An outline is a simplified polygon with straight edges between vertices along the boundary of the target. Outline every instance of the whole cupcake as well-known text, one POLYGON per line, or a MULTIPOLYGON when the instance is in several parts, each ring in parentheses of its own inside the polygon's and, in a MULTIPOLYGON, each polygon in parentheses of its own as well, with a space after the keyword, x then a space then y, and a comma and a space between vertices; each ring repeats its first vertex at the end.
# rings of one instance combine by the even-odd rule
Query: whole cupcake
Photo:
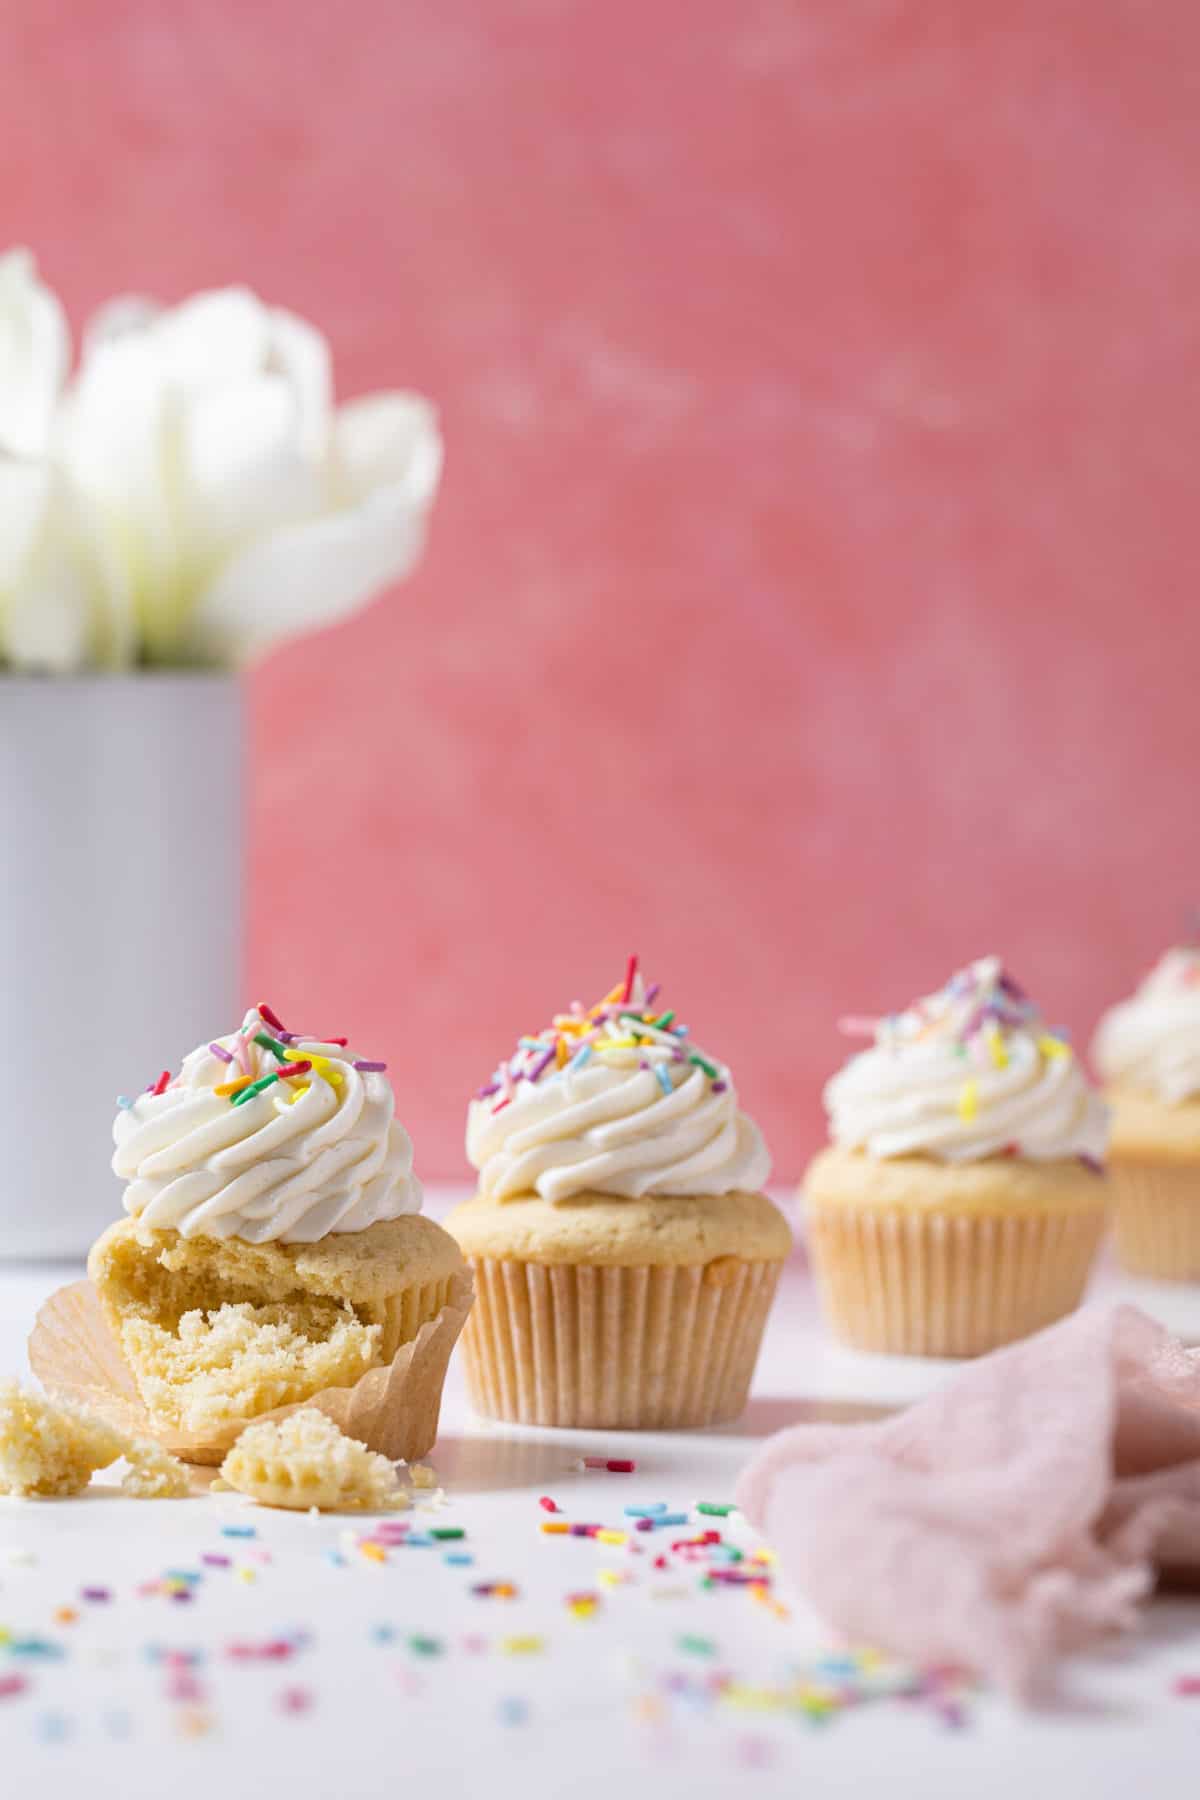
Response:
POLYGON ((524 1037, 468 1109, 467 1154, 480 1175, 479 1192, 445 1222, 475 1268, 476 1304, 464 1336, 468 1380, 475 1409, 488 1417, 545 1425, 617 1428, 695 1427, 734 1418, 744 1406, 777 1278, 791 1245, 789 1226, 760 1189, 769 1174, 770 1160, 757 1125, 740 1111, 729 1068, 692 1044, 688 1031, 644 984, 632 959, 625 980, 589 1010, 576 1003, 536 1036, 524 1037))
POLYGON ((1102 1019, 1091 1050, 1113 1108, 1111 1158, 1117 1251, 1123 1265, 1135 1274, 1174 1280, 1200 1280, 1200 947, 1179 947, 1168 950, 1131 998, 1113 1008, 1102 1019))
POLYGON ((126 1181, 124 1217, 93 1245, 88 1272, 154 1430, 196 1460, 216 1460, 249 1420, 333 1391, 342 1397, 328 1409, 338 1422, 394 1457, 435 1428, 444 1367, 471 1293, 469 1276, 454 1240, 421 1212, 410 1137, 398 1121, 384 1063, 356 1057, 344 1041, 288 1032, 266 1006, 250 1010, 239 1030, 191 1051, 174 1077, 165 1072, 143 1095, 119 1104, 113 1170, 126 1181))
POLYGON ((960 971, 941 991, 881 1021, 846 1021, 875 1040, 828 1083, 824 1096, 833 1144, 813 1161, 803 1186, 809 1245, 827 1319, 838 1336, 860 1349, 941 1356, 975 1355, 1044 1327, 1078 1305, 1105 1227, 1107 1111, 1062 1035, 1047 1029, 1034 1006, 993 956, 960 971))

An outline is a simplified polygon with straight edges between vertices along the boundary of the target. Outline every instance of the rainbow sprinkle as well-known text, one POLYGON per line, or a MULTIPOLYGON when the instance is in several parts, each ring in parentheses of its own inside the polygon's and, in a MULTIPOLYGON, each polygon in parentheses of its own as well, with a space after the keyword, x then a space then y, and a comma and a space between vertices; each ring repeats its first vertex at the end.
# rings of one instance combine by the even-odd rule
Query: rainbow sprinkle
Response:
POLYGON ((700 1052, 688 1049, 689 1026, 676 1022, 675 1010, 654 1011, 659 984, 644 985, 636 956, 630 956, 624 979, 589 1009, 577 1001, 536 1034, 521 1034, 511 1057, 498 1066, 490 1080, 476 1090, 477 1101, 491 1101, 491 1113, 498 1114, 520 1095, 522 1083, 531 1088, 556 1079, 568 1083, 597 1058, 606 1065, 651 1073, 665 1103, 696 1069, 706 1077, 714 1094, 729 1091, 728 1070, 700 1052))

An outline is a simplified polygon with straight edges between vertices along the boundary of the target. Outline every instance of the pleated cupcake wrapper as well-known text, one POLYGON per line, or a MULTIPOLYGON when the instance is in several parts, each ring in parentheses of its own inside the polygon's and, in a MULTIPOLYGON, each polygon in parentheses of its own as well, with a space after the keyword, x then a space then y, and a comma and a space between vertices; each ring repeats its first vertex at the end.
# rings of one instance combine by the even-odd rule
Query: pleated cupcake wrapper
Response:
POLYGON ((1109 1166, 1115 1201, 1114 1232, 1118 1257, 1125 1270, 1136 1275, 1166 1280, 1200 1280, 1200 1167, 1127 1163, 1114 1159, 1109 1166))
POLYGON ((1105 1209, 983 1216, 879 1209, 810 1202, 807 1209, 808 1242, 823 1308, 835 1335, 855 1348, 903 1354, 955 1357, 973 1356, 1032 1333, 1075 1309, 1081 1299, 1106 1223, 1105 1209))
MULTIPOLYGON (((186 1462, 211 1466, 219 1463, 250 1420, 242 1419, 206 1434, 189 1434, 155 1422, 141 1400, 134 1377, 107 1322, 92 1283, 83 1280, 56 1291, 40 1309, 27 1347, 31 1366, 48 1392, 80 1403, 124 1431, 156 1441, 186 1462)), ((368 1371, 353 1386, 323 1389, 307 1399, 255 1417, 278 1420, 306 1405, 321 1409, 347 1434, 393 1461, 411 1461, 427 1454, 436 1440, 442 1391, 449 1359, 472 1305, 472 1279, 467 1270, 450 1277, 448 1296, 436 1316, 424 1322, 413 1339, 399 1348, 389 1364, 368 1371)))
POLYGON ((722 1258, 706 1265, 622 1267, 546 1265, 509 1259, 474 1258, 477 1300, 463 1338, 469 1391, 476 1411, 491 1418, 536 1425, 615 1429, 694 1428, 733 1419, 744 1409, 765 1324, 782 1263, 722 1258))

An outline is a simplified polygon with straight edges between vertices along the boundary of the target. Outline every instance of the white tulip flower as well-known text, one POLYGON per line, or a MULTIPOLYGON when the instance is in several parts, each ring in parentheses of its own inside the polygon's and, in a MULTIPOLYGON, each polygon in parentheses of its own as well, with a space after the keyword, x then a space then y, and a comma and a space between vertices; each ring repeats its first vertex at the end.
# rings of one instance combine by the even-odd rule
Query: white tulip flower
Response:
POLYGON ((414 394, 385 394, 333 411, 328 345, 315 329, 288 312, 267 307, 245 289, 206 292, 166 311, 136 300, 117 302, 96 320, 85 342, 82 365, 62 412, 61 455, 72 483, 91 508, 129 579, 143 645, 149 660, 242 664, 281 639, 343 618, 412 568, 422 548, 427 515, 440 477, 442 451, 433 408, 414 394))
POLYGON ((53 670, 148 663, 241 665, 282 639, 344 618, 416 564, 440 474, 443 450, 433 408, 416 394, 382 393, 334 410, 328 344, 314 327, 238 288, 200 294, 171 309, 131 298, 109 304, 88 330, 78 375, 62 391, 69 346, 62 309, 37 279, 27 252, 0 257, 0 656, 15 667, 53 670))

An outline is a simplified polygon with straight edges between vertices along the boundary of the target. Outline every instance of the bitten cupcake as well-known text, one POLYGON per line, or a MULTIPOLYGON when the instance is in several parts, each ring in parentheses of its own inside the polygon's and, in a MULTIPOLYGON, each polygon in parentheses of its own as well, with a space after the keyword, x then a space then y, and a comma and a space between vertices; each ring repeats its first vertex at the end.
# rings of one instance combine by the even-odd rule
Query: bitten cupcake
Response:
POLYGON ((768 1311, 792 1237, 783 1216, 760 1191, 771 1165, 759 1128, 741 1111, 729 1068, 694 1045, 673 1010, 663 1010, 631 961, 625 980, 588 1011, 576 1003, 536 1036, 524 1037, 469 1107, 466 1153, 480 1175, 479 1192, 445 1222, 474 1266, 477 1298, 463 1341, 473 1405, 485 1416, 545 1425, 616 1428, 696 1427, 736 1417, 745 1403, 768 1311))
MULTIPOLYGON (((249 1420, 316 1399, 342 1426, 389 1455, 422 1454, 432 1440, 446 1363, 470 1298, 470 1277, 453 1238, 420 1213, 422 1189, 413 1171, 412 1143, 397 1118, 384 1063, 356 1057, 344 1041, 288 1032, 266 1006, 250 1010, 239 1030, 191 1051, 174 1078, 167 1071, 137 1099, 121 1102, 114 1127, 114 1171, 125 1180, 125 1217, 95 1243, 88 1262, 95 1293, 154 1432, 195 1461, 216 1461, 249 1420)), ((62 1371, 51 1333, 50 1386, 62 1371)))
POLYGON ((1200 1280, 1200 947, 1179 947, 1168 950, 1131 998, 1111 1009, 1101 1021, 1092 1046, 1093 1060, 1105 1083, 1114 1113, 1110 1164, 1114 1188, 1116 1245, 1121 1262, 1131 1273, 1165 1279, 1200 1280))
POLYGON ((833 1144, 814 1159, 803 1186, 809 1245, 826 1316, 837 1335, 859 1349, 942 1356, 971 1356, 1035 1331, 1077 1306, 1105 1227, 1107 1108, 1088 1083, 1066 1039, 1046 1028, 1035 1007, 993 957, 957 973, 942 991, 880 1021, 846 1021, 846 1029, 866 1031, 875 1040, 828 1083, 824 1096, 833 1144))

